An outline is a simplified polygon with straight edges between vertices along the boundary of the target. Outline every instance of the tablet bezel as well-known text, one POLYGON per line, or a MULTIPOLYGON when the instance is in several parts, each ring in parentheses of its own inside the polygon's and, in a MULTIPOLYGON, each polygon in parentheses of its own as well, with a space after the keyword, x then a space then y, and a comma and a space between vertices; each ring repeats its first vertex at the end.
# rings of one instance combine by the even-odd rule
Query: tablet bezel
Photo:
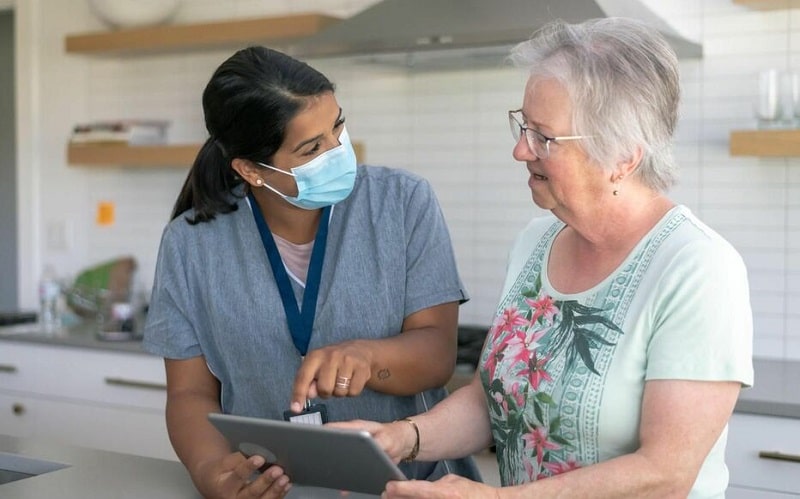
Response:
POLYGON ((280 465, 293 483, 312 486, 380 495, 389 480, 407 480, 402 472, 379 446, 368 432, 329 427, 325 426, 215 413, 210 413, 207 418, 227 439, 232 448, 246 455, 260 454, 269 462, 280 465))

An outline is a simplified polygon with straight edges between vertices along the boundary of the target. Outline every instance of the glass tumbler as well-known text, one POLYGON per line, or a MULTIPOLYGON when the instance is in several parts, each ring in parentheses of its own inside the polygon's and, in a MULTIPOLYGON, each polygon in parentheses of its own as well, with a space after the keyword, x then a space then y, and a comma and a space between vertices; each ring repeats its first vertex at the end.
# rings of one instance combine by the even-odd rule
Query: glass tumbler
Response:
POLYGON ((758 90, 757 99, 755 105, 755 113, 758 123, 758 128, 773 128, 781 126, 782 111, 781 86, 781 72, 776 69, 768 69, 760 72, 758 76, 758 90))
POLYGON ((789 84, 789 109, 792 127, 800 128, 800 70, 794 70, 789 72, 788 76, 789 84))

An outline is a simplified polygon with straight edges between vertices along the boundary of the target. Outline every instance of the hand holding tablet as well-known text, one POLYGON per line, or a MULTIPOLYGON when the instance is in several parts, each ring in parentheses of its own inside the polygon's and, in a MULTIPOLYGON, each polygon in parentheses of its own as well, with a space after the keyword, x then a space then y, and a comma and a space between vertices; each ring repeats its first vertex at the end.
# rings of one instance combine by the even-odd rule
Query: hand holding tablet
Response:
POLYGON ((293 483, 298 484, 379 495, 389 480, 406 480, 405 476, 376 443, 368 432, 266 419, 211 413, 208 417, 210 422, 224 435, 234 449, 248 456, 256 454, 263 456, 267 462, 280 465, 293 483))

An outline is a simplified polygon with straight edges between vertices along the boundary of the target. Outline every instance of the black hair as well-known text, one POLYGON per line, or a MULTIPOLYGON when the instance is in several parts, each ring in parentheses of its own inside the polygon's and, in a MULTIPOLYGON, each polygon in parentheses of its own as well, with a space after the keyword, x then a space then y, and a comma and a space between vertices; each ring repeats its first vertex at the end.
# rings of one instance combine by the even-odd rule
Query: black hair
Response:
POLYGON ((305 106, 307 98, 334 91, 334 85, 322 74, 305 63, 280 52, 262 46, 255 46, 237 51, 217 68, 204 90, 202 99, 206 129, 210 135, 199 151, 172 210, 171 219, 175 219, 190 208, 194 208, 194 218, 186 217, 188 223, 195 224, 212 220, 216 214, 225 214, 236 210, 237 206, 231 199, 234 189, 244 182, 231 167, 231 161, 235 158, 268 163, 284 141, 287 123, 305 106))

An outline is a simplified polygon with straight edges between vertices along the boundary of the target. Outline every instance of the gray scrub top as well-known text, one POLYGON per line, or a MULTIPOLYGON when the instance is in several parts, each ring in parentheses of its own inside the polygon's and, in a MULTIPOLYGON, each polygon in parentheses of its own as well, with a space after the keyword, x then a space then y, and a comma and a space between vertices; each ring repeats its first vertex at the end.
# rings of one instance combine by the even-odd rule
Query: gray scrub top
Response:
MULTIPOLYGON (((222 386, 222 408, 225 413, 279 419, 288 407, 294 378, 302 358, 293 344, 276 284, 246 198, 239 198, 237 211, 220 215, 210 222, 190 226, 182 215, 168 224, 163 234, 158 258, 153 292, 145 330, 144 347, 149 352, 171 359, 184 359, 202 355, 222 386)), ((384 338, 399 334, 404 318, 421 309, 452 301, 465 302, 468 298, 458 275, 450 239, 438 202, 428 182, 412 173, 394 169, 360 166, 352 194, 333 209, 314 325, 309 350, 356 338, 384 338)), ((445 391, 437 388, 417 397, 396 397, 365 390, 360 397, 326 399, 330 421, 360 418, 387 422, 417 413, 443 399, 445 391)), ((302 301, 302 288, 294 282, 296 296, 302 301)))

